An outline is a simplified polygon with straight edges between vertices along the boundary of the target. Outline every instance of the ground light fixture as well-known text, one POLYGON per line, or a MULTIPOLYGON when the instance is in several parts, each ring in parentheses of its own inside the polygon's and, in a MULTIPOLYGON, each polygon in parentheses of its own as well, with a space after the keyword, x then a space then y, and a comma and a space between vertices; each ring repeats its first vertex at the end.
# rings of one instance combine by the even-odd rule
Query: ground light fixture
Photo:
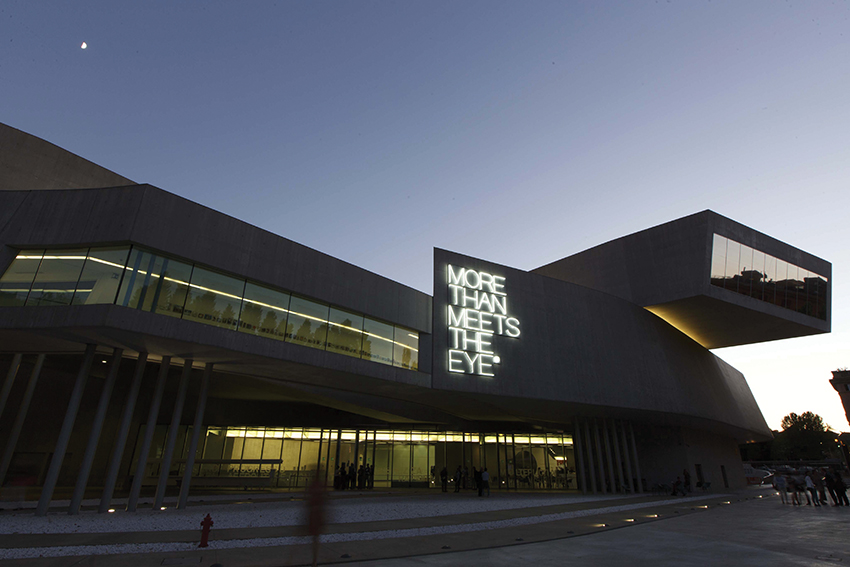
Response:
POLYGON ((108 513, 114 513, 115 511, 115 509, 110 508, 109 510, 108 508, 108 513))
POLYGON ((651 518, 657 518, 660 516, 657 514, 651 514, 646 516, 646 517, 651 518))
POLYGON ((624 521, 629 522, 635 522, 635 519, 631 518, 627 518, 629 519, 625 519, 624 521))

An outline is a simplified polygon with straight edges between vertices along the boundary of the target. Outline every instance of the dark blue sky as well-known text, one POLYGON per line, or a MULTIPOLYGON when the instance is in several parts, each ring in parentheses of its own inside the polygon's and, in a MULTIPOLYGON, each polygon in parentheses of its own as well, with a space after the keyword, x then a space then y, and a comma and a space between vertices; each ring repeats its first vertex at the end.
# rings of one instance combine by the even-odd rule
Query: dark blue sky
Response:
POLYGON ((850 171, 850 6, 845 2, 499 2, 143 2, 39 2, 7 0, 0 4, 0 120, 43 138, 139 182, 150 183, 430 293, 434 245, 527 270, 622 235, 708 208, 834 262, 833 335, 722 350, 718 353, 745 373, 772 427, 789 411, 817 410, 836 428, 848 430, 838 399, 827 383, 830 369, 850 365, 847 293, 850 233, 847 220, 850 171))

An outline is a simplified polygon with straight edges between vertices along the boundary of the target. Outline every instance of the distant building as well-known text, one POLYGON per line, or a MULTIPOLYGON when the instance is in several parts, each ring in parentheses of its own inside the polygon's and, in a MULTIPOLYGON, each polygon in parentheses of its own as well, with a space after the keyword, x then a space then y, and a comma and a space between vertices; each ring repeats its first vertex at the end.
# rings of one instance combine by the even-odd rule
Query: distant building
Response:
POLYGON ((830 381, 833 387, 838 393, 845 410, 845 414, 849 425, 850 423, 850 370, 840 370, 832 371, 833 378, 830 381))
MULTIPOLYGON (((374 487, 438 487, 441 468, 486 467, 496 490, 581 490, 587 492, 641 492, 689 470, 694 480, 721 490, 745 485, 738 444, 772 438, 743 374, 710 352, 712 348, 830 332, 831 263, 708 210, 633 234, 527 272, 440 248, 434 250, 434 292, 429 295, 152 186, 135 183, 22 131, 0 128, 0 375, 5 377, 0 394, 0 482, 40 486, 39 513, 44 513, 58 485, 74 490, 73 511, 87 486, 102 488, 101 509, 108 507, 116 490, 134 500, 141 491, 155 495, 155 506, 179 490, 181 506, 192 487, 270 487, 302 489, 316 476, 330 484, 340 463, 374 466, 374 487)), ((524 235, 513 232, 493 236, 521 241, 524 235)), ((316 230, 335 230, 316 217, 316 230)))

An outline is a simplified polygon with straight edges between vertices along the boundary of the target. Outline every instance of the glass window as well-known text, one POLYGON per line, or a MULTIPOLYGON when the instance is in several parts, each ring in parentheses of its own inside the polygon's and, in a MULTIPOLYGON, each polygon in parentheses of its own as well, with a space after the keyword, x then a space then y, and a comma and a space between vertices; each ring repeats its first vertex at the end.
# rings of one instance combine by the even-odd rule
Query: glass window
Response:
POLYGON ((725 287, 733 291, 737 291, 738 277, 738 271, 741 245, 738 243, 728 239, 726 256, 725 281, 725 287))
POLYGON ((757 250, 753 251, 752 269, 753 273, 751 295, 755 298, 761 300, 763 296, 763 287, 765 264, 765 254, 757 250))
POLYGON ((247 282, 243 298, 238 331, 281 340, 285 340, 287 317, 290 301, 290 295, 249 282, 247 282))
POLYGON ((393 339, 394 333, 392 325, 373 320, 368 318, 364 318, 364 334, 362 350, 362 358, 391 365, 393 362, 393 339))
POLYGON ((0 306, 20 306, 24 305, 44 254, 44 250, 24 250, 19 253, 0 279, 0 306))
POLYGON ((25 305, 70 305, 87 253, 88 249, 74 249, 72 250, 46 250, 25 305))
POLYGON ((394 328, 394 365, 400 367, 414 370, 418 370, 418 362, 419 338, 418 333, 396 325, 394 328))
POLYGON ((714 233, 712 252, 711 275, 711 281, 717 285, 723 286, 722 281, 725 275, 726 253, 727 239, 714 233))
POLYGON ((739 271, 738 292, 745 295, 751 295, 751 291, 753 282, 752 265, 753 249, 745 245, 740 245, 739 271))
POLYGON ((327 335, 329 306, 308 300, 297 296, 292 296, 290 304, 290 310, 287 325, 286 341, 314 348, 325 349, 327 335))
POLYGON ((96 248, 91 249, 83 267, 79 282, 71 304, 114 304, 129 252, 129 246, 124 247, 96 248))
POLYGON ((191 281, 185 307, 183 311, 183 319, 199 322, 219 327, 235 330, 237 326, 245 281, 196 266, 192 272, 191 281))
POLYGON ((182 313, 193 265, 161 257, 143 250, 134 248, 131 253, 118 295, 118 304, 124 306, 179 318, 182 313))
POLYGON ((788 287, 787 276, 788 265, 784 260, 776 259, 776 273, 775 296, 774 303, 780 306, 784 306, 787 293, 787 285, 788 287))
POLYGON ((765 302, 773 303, 775 291, 776 269, 776 258, 769 255, 765 255, 765 264, 764 271, 765 275, 764 282, 764 293, 763 298, 765 302))
POLYGON ((785 302, 785 307, 789 309, 797 310, 798 267, 789 263, 787 266, 787 272, 785 302))
POLYGON ((327 342, 327 350, 353 357, 360 357, 362 337, 363 321, 363 316, 359 315, 335 308, 330 308, 329 323, 327 342))

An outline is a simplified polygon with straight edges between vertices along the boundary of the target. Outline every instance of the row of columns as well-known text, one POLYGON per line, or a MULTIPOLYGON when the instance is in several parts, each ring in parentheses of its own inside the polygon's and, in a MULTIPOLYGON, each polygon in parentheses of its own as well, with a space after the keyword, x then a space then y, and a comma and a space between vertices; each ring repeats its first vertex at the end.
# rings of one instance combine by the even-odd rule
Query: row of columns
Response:
POLYGON ((579 485, 582 492, 603 493, 623 492, 642 493, 643 489, 633 427, 630 422, 610 419, 584 418, 575 418, 573 438, 579 485))
MULTIPOLYGON (((36 515, 43 516, 47 514, 56 486, 98 346, 90 343, 86 348, 76 378, 36 510, 36 515)), ((123 355, 123 349, 114 348, 108 367, 105 383, 102 389, 68 511, 70 515, 78 514, 86 489, 123 355)), ((109 510, 134 414, 149 354, 142 352, 137 359, 109 462, 98 509, 101 514, 109 510)), ((171 356, 163 356, 147 418, 145 432, 127 506, 129 512, 137 509, 141 488, 171 362, 171 356)), ((168 431, 154 502, 154 510, 160 510, 163 503, 193 364, 192 359, 185 359, 168 431)), ((193 431, 178 500, 178 508, 185 508, 187 504, 196 454, 201 434, 208 390, 213 364, 208 362, 204 369, 193 425, 193 431)), ((0 461, 0 487, 4 482, 47 354, 38 354, 0 461)), ((0 391, 0 418, 3 413, 24 355, 14 354, 0 391)))

